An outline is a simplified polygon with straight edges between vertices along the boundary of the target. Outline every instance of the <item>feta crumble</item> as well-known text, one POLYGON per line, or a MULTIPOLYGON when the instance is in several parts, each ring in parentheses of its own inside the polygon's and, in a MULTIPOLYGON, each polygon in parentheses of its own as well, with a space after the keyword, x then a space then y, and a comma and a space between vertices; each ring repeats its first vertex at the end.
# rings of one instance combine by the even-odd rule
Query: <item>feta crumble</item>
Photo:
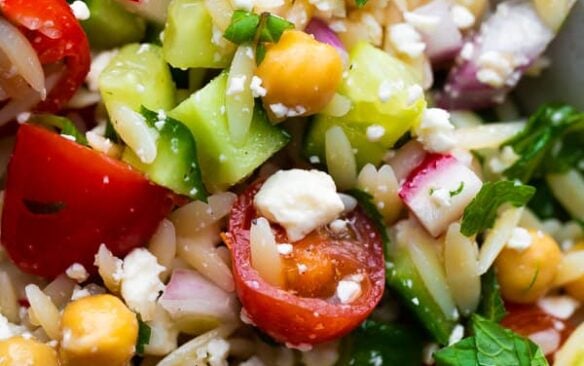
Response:
POLYGON ((475 23, 475 17, 471 11, 467 7, 457 4, 455 4, 451 9, 451 13, 452 19, 455 24, 458 28, 463 30, 472 27, 475 23))
POLYGON ((259 213, 270 220, 283 226, 290 240, 296 242, 315 229, 330 222, 338 217, 344 208, 343 202, 337 193, 334 182, 328 174, 315 170, 291 169, 293 170, 281 170, 270 176, 256 195, 254 199, 254 204, 259 213))
POLYGON ((251 80, 250 87, 251 90, 254 98, 263 97, 265 96, 267 92, 265 88, 262 85, 262 79, 259 77, 254 75, 251 80))
POLYGON ((291 244, 287 243, 283 243, 281 244, 277 244, 277 250, 280 255, 287 255, 291 254, 293 250, 293 246, 291 244))
POLYGON ((414 131, 417 137, 418 141, 422 143, 430 152, 446 152, 451 150, 455 145, 455 140, 453 134, 454 127, 449 120, 450 116, 448 112, 442 109, 436 108, 429 108, 424 111, 421 123, 414 131))
POLYGON ((382 126, 374 124, 375 125, 368 126, 366 130, 366 134, 367 138, 370 142, 376 142, 378 141, 384 136, 385 132, 385 128, 382 126))
POLYGON ((239 76, 235 76, 231 78, 230 79, 228 87, 226 93, 228 95, 232 95, 237 94, 243 92, 245 88, 245 83, 247 78, 244 74, 239 76))
POLYGON ((525 228, 517 227, 514 228, 508 241, 506 245, 508 248, 520 251, 522 251, 530 247, 532 243, 532 238, 529 232, 525 228))
POLYGON ((78 263, 73 263, 72 265, 67 268, 65 272, 66 274, 69 278, 74 280, 79 283, 83 282, 87 280, 89 276, 89 274, 83 265, 82 265, 78 263))
POLYGON ((422 55, 426 48, 425 44, 422 40, 421 36, 411 24, 405 23, 399 23, 391 26, 389 33, 390 41, 391 43, 398 52, 413 58, 416 58, 422 55))
POLYGON ((329 224, 329 227, 332 232, 336 234, 341 234, 346 232, 347 230, 347 221, 340 219, 336 219, 329 224))
POLYGON ((362 289, 360 284, 354 281, 340 280, 337 286, 336 294, 342 304, 349 304, 353 302, 359 298, 362 293, 362 289))
POLYGON ((449 343, 448 341, 449 346, 454 344, 458 342, 463 339, 464 333, 464 328, 461 324, 457 324, 454 328, 449 337, 449 343))
POLYGON ((270 104, 270 109, 274 114, 278 118, 290 117, 294 117, 299 116, 306 113, 306 109, 301 106, 292 107, 288 107, 281 103, 270 104))
POLYGON ((129 308, 139 313, 144 321, 150 320, 154 314, 156 304, 156 300, 165 287, 163 283, 160 281, 159 274, 165 271, 166 268, 158 264, 156 257, 146 249, 140 248, 134 250, 129 254, 125 258, 122 265, 121 282, 121 294, 129 308))
POLYGON ((88 7, 85 3, 85 2, 78 0, 77 0, 70 4, 70 7, 76 19, 81 20, 87 20, 91 17, 90 11, 88 7))

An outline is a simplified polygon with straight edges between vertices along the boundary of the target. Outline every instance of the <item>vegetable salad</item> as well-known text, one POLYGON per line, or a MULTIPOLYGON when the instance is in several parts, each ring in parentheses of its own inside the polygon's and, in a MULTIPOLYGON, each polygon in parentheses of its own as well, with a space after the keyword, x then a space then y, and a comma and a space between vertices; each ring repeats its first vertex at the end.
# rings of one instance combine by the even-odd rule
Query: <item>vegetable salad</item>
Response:
POLYGON ((583 364, 584 238, 584 113, 564 103, 546 104, 531 114, 514 101, 513 88, 524 78, 537 76, 552 61, 544 53, 568 16, 575 1, 512 0, 493 3, 477 0, 0 0, 0 162, 2 215, 0 237, 0 366, 206 365, 215 366, 543 365, 574 366, 583 364))

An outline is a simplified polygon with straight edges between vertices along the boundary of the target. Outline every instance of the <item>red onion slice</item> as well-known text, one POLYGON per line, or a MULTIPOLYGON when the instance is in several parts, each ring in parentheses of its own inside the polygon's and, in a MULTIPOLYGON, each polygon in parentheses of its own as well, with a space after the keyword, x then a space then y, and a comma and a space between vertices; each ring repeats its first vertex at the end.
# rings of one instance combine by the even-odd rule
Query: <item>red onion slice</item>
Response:
POLYGON ((323 21, 317 18, 312 18, 306 27, 305 32, 309 34, 312 34, 317 41, 328 44, 336 48, 340 54, 344 62, 348 61, 348 54, 343 44, 335 32, 323 21))

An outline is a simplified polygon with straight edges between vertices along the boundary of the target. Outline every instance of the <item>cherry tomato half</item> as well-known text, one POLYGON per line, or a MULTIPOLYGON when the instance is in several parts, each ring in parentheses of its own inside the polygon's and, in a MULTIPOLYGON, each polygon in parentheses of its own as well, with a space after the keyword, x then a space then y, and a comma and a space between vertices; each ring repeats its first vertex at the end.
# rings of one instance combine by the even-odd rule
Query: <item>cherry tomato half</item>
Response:
POLYGON ((553 316, 545 312, 538 305, 529 305, 506 303, 505 306, 508 312, 505 318, 501 321, 501 325, 508 328, 521 335, 529 338, 540 345, 549 362, 553 361, 553 355, 567 339, 574 329, 568 322, 553 316))
MULTIPOLYGON (((374 225, 359 207, 344 217, 350 228, 350 235, 338 237, 326 228, 318 229, 303 239, 294 243, 293 253, 284 263, 287 284, 285 288, 277 288, 267 283, 251 265, 251 252, 249 238, 252 220, 259 217, 253 205, 253 199, 263 183, 259 182, 249 187, 238 199, 232 209, 229 224, 229 233, 224 236, 232 252, 232 263, 237 293, 243 305, 245 313, 253 323, 275 339, 293 346, 321 343, 341 337, 359 325, 372 311, 381 298, 385 284, 385 273, 382 240, 374 225), (338 281, 351 273, 361 273, 363 278, 361 282, 362 293, 353 303, 343 304, 334 295, 338 281), (299 263, 305 266, 303 272, 297 269, 299 263)), ((283 228, 272 224, 278 243, 288 242, 283 228)))
POLYGON ((69 140, 41 127, 23 124, 18 131, 15 148, 8 168, 2 220, 1 241, 10 257, 23 271, 47 277, 54 277, 66 270, 72 263, 79 263, 92 271, 95 254, 102 242, 116 255, 123 256, 134 248, 146 244, 163 218, 169 213, 173 206, 172 193, 149 182, 143 175, 121 162, 69 140))

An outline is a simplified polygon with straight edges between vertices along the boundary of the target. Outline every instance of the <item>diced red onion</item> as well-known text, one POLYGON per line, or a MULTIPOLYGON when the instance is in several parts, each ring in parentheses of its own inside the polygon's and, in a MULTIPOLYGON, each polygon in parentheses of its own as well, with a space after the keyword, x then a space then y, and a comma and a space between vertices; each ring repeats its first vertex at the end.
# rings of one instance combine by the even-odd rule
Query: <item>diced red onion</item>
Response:
POLYGON ((218 322, 235 321, 239 311, 235 295, 227 292, 218 287, 195 271, 184 269, 177 269, 173 273, 167 286, 159 301, 161 305, 177 323, 181 325, 182 330, 186 332, 198 331, 197 327, 200 325, 204 326, 214 322, 218 322))
POLYGON ((499 4, 495 13, 482 24, 479 33, 466 41, 458 56, 458 64, 451 71, 443 91, 437 98, 438 105, 443 108, 450 109, 476 109, 488 107, 503 101, 506 95, 518 82, 523 73, 544 51, 554 36, 554 32, 541 20, 531 2, 527 1, 519 2, 506 2, 499 4), (503 63, 500 68, 508 70, 499 74, 490 74, 496 78, 500 77, 500 82, 486 82, 485 78, 481 78, 479 72, 490 71, 483 66, 486 55, 490 57, 490 63, 503 63))
POLYGON ((425 28, 423 27, 416 27, 426 44, 426 53, 433 63, 438 63, 451 60, 454 58, 462 47, 463 43, 461 32, 455 24, 451 15, 451 2, 444 0, 435 0, 425 5, 417 8, 412 12, 414 16, 417 15, 428 18, 436 18, 436 25, 425 28))
POLYGON ((328 44, 336 48, 345 62, 348 61, 348 54, 343 44, 335 32, 323 21, 317 18, 312 18, 306 27, 305 32, 313 35, 317 41, 328 44))

